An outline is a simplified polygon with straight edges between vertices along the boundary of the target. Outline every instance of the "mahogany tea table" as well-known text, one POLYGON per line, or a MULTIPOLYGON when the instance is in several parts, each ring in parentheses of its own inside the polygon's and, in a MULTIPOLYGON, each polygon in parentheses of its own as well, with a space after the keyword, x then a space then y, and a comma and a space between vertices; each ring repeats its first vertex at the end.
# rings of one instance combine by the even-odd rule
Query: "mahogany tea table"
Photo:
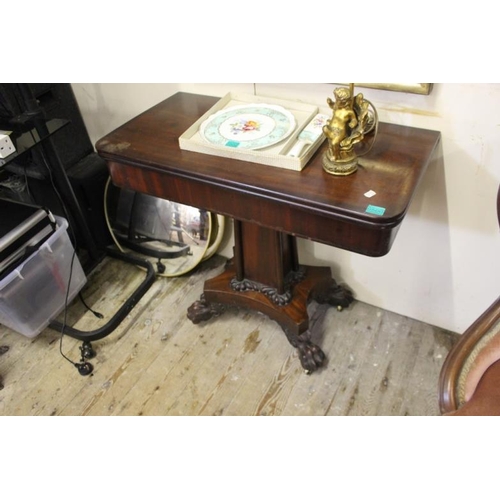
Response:
POLYGON ((335 283, 330 268, 300 265, 295 238, 304 238, 372 257, 383 256, 389 252, 418 185, 434 154, 440 139, 439 132, 384 123, 380 123, 377 139, 371 151, 361 159, 358 171, 347 177, 332 176, 323 170, 321 160, 325 142, 302 171, 297 171, 179 149, 179 137, 219 100, 215 97, 179 92, 121 126, 97 142, 96 150, 108 163, 111 179, 115 185, 230 217, 234 220, 234 256, 222 274, 205 282, 202 297, 188 309, 188 318, 195 324, 223 313, 225 306, 247 307, 262 312, 280 324, 292 346, 297 348, 302 366, 308 374, 324 365, 325 356, 320 347, 311 342, 307 305, 310 300, 346 308, 354 300, 351 291, 335 283), (371 191, 377 193, 373 199, 365 195, 371 191))

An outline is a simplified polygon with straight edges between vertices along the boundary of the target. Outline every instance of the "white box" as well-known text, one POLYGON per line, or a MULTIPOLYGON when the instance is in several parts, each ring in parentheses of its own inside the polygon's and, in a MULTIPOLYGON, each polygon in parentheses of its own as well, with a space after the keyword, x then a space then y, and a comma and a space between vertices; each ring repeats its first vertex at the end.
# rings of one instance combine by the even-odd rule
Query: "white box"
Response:
POLYGON ((16 151, 16 149, 12 142, 12 141, 9 136, 9 132, 4 131, 0 130, 0 158, 5 158, 12 154, 16 151))
POLYGON ((240 94, 228 93, 181 135, 179 139, 179 145, 181 149, 212 155, 242 160, 299 171, 304 168, 315 152, 326 138, 322 135, 298 157, 286 156, 296 143, 300 133, 307 124, 319 113, 329 114, 327 110, 320 110, 317 106, 299 102, 277 99, 269 97, 240 94), (230 107, 249 103, 254 104, 258 103, 282 106, 294 115, 297 125, 293 133, 285 140, 275 145, 262 150, 240 150, 211 144, 203 138, 199 132, 201 124, 217 111, 230 107))
POLYGON ((38 250, 25 260, 13 271, 0 281, 0 323, 27 337, 32 338, 38 335, 64 308, 72 300, 85 284, 87 280, 67 233, 68 222, 64 219, 56 216, 57 230, 42 244, 38 250), (71 280, 68 293, 68 284, 71 273, 71 280))

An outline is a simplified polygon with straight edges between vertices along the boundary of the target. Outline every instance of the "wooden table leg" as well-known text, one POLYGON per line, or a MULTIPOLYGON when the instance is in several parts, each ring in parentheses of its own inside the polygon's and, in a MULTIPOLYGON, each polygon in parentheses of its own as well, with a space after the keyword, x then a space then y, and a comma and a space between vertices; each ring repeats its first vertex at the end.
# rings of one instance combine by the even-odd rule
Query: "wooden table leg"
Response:
POLYGON ((188 318, 196 324, 221 314, 226 306, 232 306, 249 308, 263 313, 280 324, 292 346, 297 348, 302 366, 307 373, 312 373, 324 364, 325 356, 320 347, 311 342, 307 304, 312 300, 341 308, 349 306, 353 299, 352 294, 346 289, 338 285, 332 277, 330 267, 299 266, 298 262, 295 237, 258 226, 235 221, 235 255, 234 262, 220 275, 205 282, 203 296, 188 309, 188 318))

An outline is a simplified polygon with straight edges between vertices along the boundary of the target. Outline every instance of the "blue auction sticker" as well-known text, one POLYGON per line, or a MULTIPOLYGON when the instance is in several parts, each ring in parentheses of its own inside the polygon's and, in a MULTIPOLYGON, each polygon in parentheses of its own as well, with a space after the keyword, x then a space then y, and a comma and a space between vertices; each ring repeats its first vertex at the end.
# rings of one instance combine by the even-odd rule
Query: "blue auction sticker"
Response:
POLYGON ((384 207, 381 207, 372 205, 368 205, 368 206, 366 209, 366 213, 383 216, 386 210, 384 207))

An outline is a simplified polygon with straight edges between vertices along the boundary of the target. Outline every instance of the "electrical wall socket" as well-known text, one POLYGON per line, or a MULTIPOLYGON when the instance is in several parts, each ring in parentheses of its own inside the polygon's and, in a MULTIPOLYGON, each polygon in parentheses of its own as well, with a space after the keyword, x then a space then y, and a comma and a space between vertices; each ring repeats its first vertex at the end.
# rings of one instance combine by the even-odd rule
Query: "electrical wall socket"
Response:
POLYGON ((2 131, 0 131, 0 158, 5 158, 12 154, 16 151, 15 147, 12 142, 8 134, 8 132, 2 131))

